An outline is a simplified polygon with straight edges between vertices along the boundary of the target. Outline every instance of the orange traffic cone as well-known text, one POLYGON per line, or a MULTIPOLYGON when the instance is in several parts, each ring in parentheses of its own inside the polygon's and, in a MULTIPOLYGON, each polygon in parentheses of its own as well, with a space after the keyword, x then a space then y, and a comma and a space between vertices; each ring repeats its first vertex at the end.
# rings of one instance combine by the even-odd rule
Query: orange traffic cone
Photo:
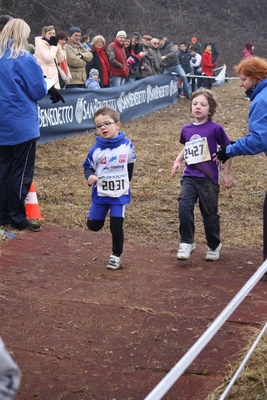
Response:
POLYGON ((32 181, 29 191, 25 200, 26 210, 26 214, 27 218, 33 219, 37 219, 41 220, 45 219, 41 216, 41 214, 37 198, 35 186, 33 182, 32 181))

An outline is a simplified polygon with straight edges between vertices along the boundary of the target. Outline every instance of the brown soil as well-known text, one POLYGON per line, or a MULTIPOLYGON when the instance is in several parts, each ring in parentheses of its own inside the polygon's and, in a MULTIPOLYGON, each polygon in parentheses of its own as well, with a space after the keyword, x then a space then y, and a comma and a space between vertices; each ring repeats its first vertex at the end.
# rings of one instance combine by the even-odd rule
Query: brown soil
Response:
MULTIPOLYGON (((220 200, 221 230, 223 246, 221 258, 216 264, 204 261, 206 246, 200 214, 196 209, 196 250, 188 262, 176 261, 178 243, 177 198, 179 190, 179 176, 171 180, 170 173, 174 159, 180 150, 179 139, 181 127, 190 120, 189 102, 184 98, 176 104, 141 118, 123 124, 123 129, 135 144, 138 159, 132 184, 132 202, 126 211, 123 268, 117 272, 104 269, 110 253, 111 242, 108 223, 102 232, 94 233, 86 230, 85 222, 90 199, 90 191, 83 176, 82 164, 94 140, 93 132, 38 146, 35 182, 40 208, 45 219, 41 233, 17 234, 16 238, 2 243, 0 261, 1 335, 23 373, 21 388, 17 399, 57 400, 61 399, 124 400, 142 400, 196 341, 246 282, 262 262, 262 203, 265 191, 264 155, 234 158, 232 174, 237 185, 230 190, 221 189, 220 200)), ((262 279, 256 287, 164 398, 170 400, 202 400, 223 381, 228 364, 236 360, 238 351, 242 351, 254 326, 259 327, 266 318, 266 280, 262 279)), ((249 103, 235 81, 215 89, 220 105, 214 120, 222 124, 232 140, 247 133, 247 115, 249 103)))

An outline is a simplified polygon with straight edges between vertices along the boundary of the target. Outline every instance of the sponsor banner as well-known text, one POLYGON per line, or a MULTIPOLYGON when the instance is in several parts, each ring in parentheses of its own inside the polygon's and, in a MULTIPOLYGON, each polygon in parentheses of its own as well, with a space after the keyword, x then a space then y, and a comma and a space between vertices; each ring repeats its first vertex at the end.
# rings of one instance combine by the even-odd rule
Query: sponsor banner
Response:
POLYGON ((93 116, 95 111, 104 106, 112 107, 120 113, 122 122, 137 118, 177 102, 178 98, 177 77, 171 74, 162 74, 155 76, 143 79, 120 86, 96 90, 92 90, 77 88, 61 90, 61 92, 65 100, 65 104, 61 102, 52 105, 49 95, 44 97, 38 104, 39 114, 40 139, 37 143, 43 143, 68 136, 80 134, 94 129, 93 116))

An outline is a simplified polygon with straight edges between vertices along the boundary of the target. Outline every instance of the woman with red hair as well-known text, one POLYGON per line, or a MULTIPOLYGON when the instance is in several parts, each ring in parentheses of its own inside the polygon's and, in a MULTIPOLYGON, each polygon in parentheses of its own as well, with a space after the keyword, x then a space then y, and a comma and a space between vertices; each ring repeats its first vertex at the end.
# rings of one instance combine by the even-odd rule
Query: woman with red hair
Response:
MULTIPOLYGON (((238 139, 232 144, 222 147, 216 154, 218 160, 224 162, 231 157, 243 155, 252 155, 264 152, 267 156, 267 60, 259 57, 250 57, 241 61, 235 68, 235 69, 240 77, 240 87, 244 87, 246 94, 252 102, 250 106, 248 117, 248 126, 249 134, 244 137, 238 139)), ((263 229, 263 257, 265 261, 267 258, 267 192, 264 199, 263 221, 264 226, 263 229)))

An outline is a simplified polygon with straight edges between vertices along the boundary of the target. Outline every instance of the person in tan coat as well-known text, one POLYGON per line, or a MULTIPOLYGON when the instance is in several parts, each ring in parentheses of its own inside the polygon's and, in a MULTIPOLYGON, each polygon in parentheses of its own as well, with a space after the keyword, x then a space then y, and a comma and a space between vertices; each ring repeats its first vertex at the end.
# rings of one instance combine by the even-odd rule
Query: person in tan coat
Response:
MULTIPOLYGON (((45 77, 53 79, 58 81, 58 71, 56 65, 64 60, 64 54, 61 46, 57 42, 55 35, 55 30, 54 26, 50 25, 51 26, 45 26, 42 31, 42 37, 35 37, 35 55, 36 60, 41 67, 45 77)), ((54 85, 57 89, 61 89, 58 82, 54 85)))
POLYGON ((71 27, 69 30, 69 38, 65 48, 66 52, 67 62, 72 78, 70 82, 65 88, 75 88, 80 87, 85 88, 85 83, 87 78, 86 69, 86 64, 91 61, 93 57, 92 53, 89 49, 85 49, 81 42, 81 30, 77 27, 71 27))

